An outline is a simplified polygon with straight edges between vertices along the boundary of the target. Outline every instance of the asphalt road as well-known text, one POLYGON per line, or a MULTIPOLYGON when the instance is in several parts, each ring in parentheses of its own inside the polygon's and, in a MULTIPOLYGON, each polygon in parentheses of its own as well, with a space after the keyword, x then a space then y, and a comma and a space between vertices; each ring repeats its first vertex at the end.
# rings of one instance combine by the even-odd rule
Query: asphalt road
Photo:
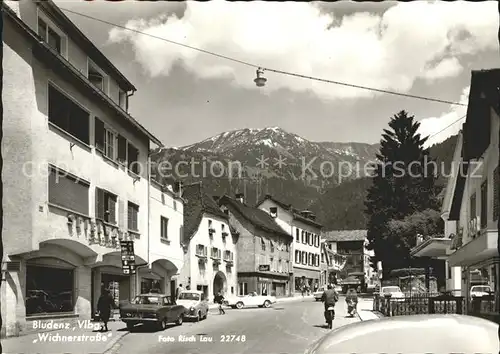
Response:
MULTIPOLYGON (((183 326, 176 326, 170 327, 163 331, 154 332, 139 328, 123 337, 107 354, 129 354, 133 353, 150 354, 162 353, 197 354, 253 353, 302 354, 310 344, 328 332, 325 326, 322 303, 308 299, 284 303, 279 303, 268 309, 254 308, 248 308, 240 310, 226 309, 226 315, 220 315, 216 312, 211 312, 206 320, 199 323, 184 322, 183 326), (195 341, 181 341, 190 339, 195 341)), ((346 318, 345 302, 342 298, 336 306, 336 318, 333 325, 336 327, 359 321, 359 318, 346 318)))

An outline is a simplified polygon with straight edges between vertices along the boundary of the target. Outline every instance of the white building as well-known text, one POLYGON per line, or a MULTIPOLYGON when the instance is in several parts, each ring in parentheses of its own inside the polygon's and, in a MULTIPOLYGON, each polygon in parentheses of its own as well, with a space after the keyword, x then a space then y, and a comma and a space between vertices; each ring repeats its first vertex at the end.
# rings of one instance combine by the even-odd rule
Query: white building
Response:
MULTIPOLYGON (((35 318, 89 319, 95 311, 95 306, 102 287, 110 288, 117 301, 130 299, 140 290, 141 278, 153 278, 166 292, 170 274, 176 274, 183 261, 178 232, 172 231, 182 225, 182 211, 179 215, 167 208, 151 210, 156 203, 148 198, 150 190, 158 198, 159 193, 149 182, 148 158, 151 144, 162 145, 159 141, 128 113, 128 99, 136 89, 51 1, 24 1, 3 1, 3 82, 4 136, 2 144, 4 160, 3 172, 4 192, 4 262, 1 273, 5 280, 1 288, 2 336, 17 335, 31 326, 35 318), (134 276, 123 275, 119 240, 134 240, 136 265, 142 265, 134 276), (171 219, 171 243, 157 244, 161 234, 155 231, 160 225, 159 214, 171 219)), ((179 199, 166 193, 166 204, 179 199)))
POLYGON ((284 230, 290 232, 294 240, 292 245, 293 259, 293 287, 296 292, 300 292, 301 287, 304 282, 312 289, 315 283, 320 283, 320 269, 321 263, 320 259, 321 253, 321 241, 320 236, 322 225, 315 221, 315 216, 309 211, 299 211, 295 209, 290 205, 287 205, 273 198, 269 195, 266 195, 265 199, 258 203, 257 207, 269 213, 284 230))
POLYGON ((232 233, 229 226, 229 216, 223 213, 213 198, 204 192, 201 182, 183 186, 182 196, 185 201, 184 214, 184 228, 182 241, 184 248, 184 265, 178 278, 178 284, 182 284, 184 288, 188 287, 192 290, 199 290, 204 292, 207 298, 211 298, 221 291, 224 296, 236 294, 237 278, 236 261, 236 246, 237 238, 232 233))

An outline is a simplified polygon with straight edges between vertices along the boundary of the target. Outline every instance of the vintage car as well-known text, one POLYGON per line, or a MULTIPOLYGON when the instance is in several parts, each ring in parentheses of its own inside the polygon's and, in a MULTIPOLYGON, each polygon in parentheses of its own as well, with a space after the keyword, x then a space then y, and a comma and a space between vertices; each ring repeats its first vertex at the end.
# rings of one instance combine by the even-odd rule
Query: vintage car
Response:
POLYGON ((195 319, 197 321, 208 318, 209 306, 204 293, 200 291, 195 291, 187 290, 181 292, 177 300, 177 304, 185 307, 186 309, 185 318, 195 319))
POLYGON ((403 292, 401 290, 399 286, 387 286, 381 288, 381 296, 385 296, 389 295, 392 297, 390 297, 392 301, 403 302, 405 301, 405 296, 403 292))
POLYGON ((461 353, 499 353, 498 327, 496 323, 476 317, 461 315, 410 315, 390 317, 365 321, 338 327, 317 341, 306 350, 305 354, 363 353, 433 353, 438 354, 461 353))
POLYGON ((249 307, 255 306, 269 308, 272 304, 276 303, 276 297, 272 296, 263 295, 259 295, 255 292, 252 292, 247 295, 232 297, 225 301, 224 300, 224 304, 233 308, 241 309, 246 306, 251 306, 249 307))
POLYGON ((174 300, 169 296, 161 294, 140 294, 131 302, 120 307, 120 319, 126 323, 128 331, 138 324, 158 326, 161 329, 165 329, 168 323, 174 322, 178 325, 182 325, 186 310, 184 306, 176 304, 174 300))

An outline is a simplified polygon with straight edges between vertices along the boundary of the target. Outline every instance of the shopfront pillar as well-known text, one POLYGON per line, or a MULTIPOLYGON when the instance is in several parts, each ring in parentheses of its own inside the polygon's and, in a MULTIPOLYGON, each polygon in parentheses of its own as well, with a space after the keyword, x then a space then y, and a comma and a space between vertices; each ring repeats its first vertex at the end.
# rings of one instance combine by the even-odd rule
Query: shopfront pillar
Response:
POLYGON ((87 320, 92 318, 92 306, 91 302, 92 296, 92 271, 90 267, 84 266, 78 266, 75 270, 75 313, 78 314, 80 319, 87 320))

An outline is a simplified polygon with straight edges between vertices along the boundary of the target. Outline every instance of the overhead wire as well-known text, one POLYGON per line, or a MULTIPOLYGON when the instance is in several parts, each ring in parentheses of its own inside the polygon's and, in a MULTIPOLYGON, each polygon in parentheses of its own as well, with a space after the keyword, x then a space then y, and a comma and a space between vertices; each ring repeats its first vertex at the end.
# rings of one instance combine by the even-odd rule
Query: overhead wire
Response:
POLYGON ((135 29, 120 25, 85 14, 64 8, 59 8, 62 10, 70 13, 115 27, 170 43, 176 45, 180 46, 206 54, 237 63, 265 71, 290 76, 342 86, 398 96, 434 102, 448 104, 456 106, 467 106, 463 103, 422 96, 407 94, 388 90, 359 85, 338 81, 321 78, 270 68, 234 58, 217 53, 192 46, 148 33, 135 29))

